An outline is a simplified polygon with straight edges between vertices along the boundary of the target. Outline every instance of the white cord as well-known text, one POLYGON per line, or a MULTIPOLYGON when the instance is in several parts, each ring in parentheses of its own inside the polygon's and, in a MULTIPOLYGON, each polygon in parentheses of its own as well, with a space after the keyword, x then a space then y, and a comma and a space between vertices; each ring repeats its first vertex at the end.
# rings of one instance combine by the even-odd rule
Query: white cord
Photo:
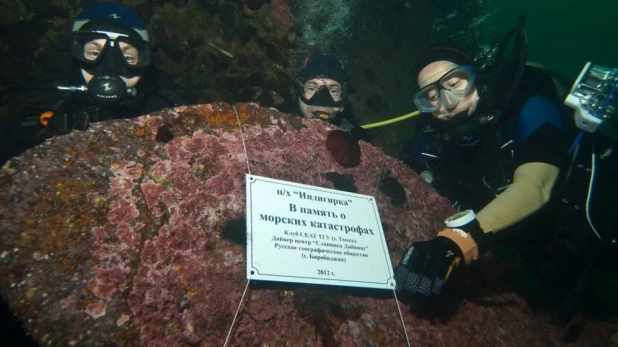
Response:
MULTIPOLYGON (((226 346, 230 337, 232 331, 239 312, 246 293, 250 282, 250 278, 248 278, 246 286, 241 298, 237 309, 232 322, 223 346, 224 347, 226 346)), ((234 105, 232 105, 238 124, 240 132, 246 160, 247 165, 248 173, 251 174, 248 158, 247 150, 241 125, 240 120, 238 114, 234 105)))
POLYGON ((381 178, 381 174, 382 174, 385 162, 385 159, 383 158, 380 169, 377 180, 376 185, 374 189, 374 195, 376 195, 378 190, 381 178))
POLYGON ((599 240, 603 241, 603 239, 596 229, 592 222, 590 215, 590 207, 592 195, 594 181, 596 168, 596 161, 595 142, 593 137, 592 159, 591 162, 592 162, 591 167, 591 172, 588 191, 586 203, 586 214, 587 220, 592 230, 599 239, 599 240))
POLYGON ((393 287, 393 291, 395 298, 398 310, 402 324, 408 347, 411 347, 410 341, 408 336, 405 324, 403 317, 398 300, 395 289, 393 287))
POLYGON ((250 281, 250 279, 248 279, 247 282, 247 284, 244 291, 240 301, 238 307, 234 316, 233 321, 229 330, 225 341, 223 347, 225 347, 227 344, 234 326, 236 318, 237 318, 239 312, 244 298, 248 288, 250 281))
POLYGON ((243 133, 240 121, 238 114, 234 105, 232 105, 238 123, 242 141, 243 146, 249 175, 251 175, 251 173, 248 158, 247 150, 243 133))
MULTIPOLYGON (((405 324, 402 313, 400 307, 395 288, 393 288, 393 291, 397 307, 399 313, 407 343, 409 347, 411 346, 407 332, 405 324)), ((374 191, 374 195, 377 194, 378 189, 381 178, 381 175, 383 171, 385 162, 385 158, 383 158, 378 177, 374 191)))

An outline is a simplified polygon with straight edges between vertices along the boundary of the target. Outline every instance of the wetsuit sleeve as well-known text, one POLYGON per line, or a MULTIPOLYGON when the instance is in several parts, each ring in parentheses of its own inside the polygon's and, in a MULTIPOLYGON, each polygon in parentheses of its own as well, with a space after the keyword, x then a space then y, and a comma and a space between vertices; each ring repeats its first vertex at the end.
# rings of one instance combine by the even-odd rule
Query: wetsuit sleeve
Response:
POLYGON ((522 164, 515 172, 512 185, 482 209, 476 216, 484 232, 496 232, 507 228, 521 221, 537 211, 547 203, 551 197, 551 193, 559 174, 559 168, 549 164, 537 162, 522 164))
POLYGON ((561 169, 566 159, 567 145, 565 132, 564 119, 557 107, 544 97, 532 97, 524 106, 517 121, 515 141, 518 148, 515 159, 516 169, 514 173, 511 186, 482 209, 477 215, 482 228, 486 232, 503 230, 523 220, 540 209, 550 200, 552 191, 558 178, 561 169))
POLYGON ((135 108, 139 111, 138 115, 146 114, 162 110, 162 109, 174 107, 186 104, 184 99, 178 91, 170 75, 152 66, 148 71, 144 73, 138 84, 138 90, 143 90, 145 97, 141 100, 136 100, 135 108))
POLYGON ((515 163, 517 167, 523 164, 531 162, 539 162, 548 164, 559 167, 563 166, 568 144, 566 139, 565 118, 554 104, 546 98, 538 96, 530 98, 528 102, 523 107, 517 122, 515 132, 515 142, 518 148, 516 152, 515 163))
POLYGON ((163 109, 168 108, 179 106, 184 104, 184 101, 180 95, 174 91, 170 89, 164 88, 160 88, 155 95, 148 97, 145 101, 142 109, 142 113, 145 114, 154 112, 159 111, 163 109))

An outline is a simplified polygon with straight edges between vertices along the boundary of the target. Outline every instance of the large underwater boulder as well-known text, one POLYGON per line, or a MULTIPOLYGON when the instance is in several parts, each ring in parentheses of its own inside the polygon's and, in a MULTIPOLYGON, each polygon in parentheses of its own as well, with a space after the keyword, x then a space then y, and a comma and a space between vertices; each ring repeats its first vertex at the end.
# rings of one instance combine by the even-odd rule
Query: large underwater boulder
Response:
MULTIPOLYGON (((339 166, 325 146, 332 127, 318 120, 305 121, 253 104, 217 104, 181 107, 134 119, 99 123, 89 129, 54 138, 10 161, 0 172, 0 293, 40 345, 79 346, 222 346, 247 282, 245 275, 245 178, 248 164, 252 174, 317 186, 350 190, 376 197, 393 265, 411 240, 429 239, 452 211, 449 203, 406 166, 369 144, 361 143, 361 164, 350 168, 339 166), (244 150, 235 110, 240 120, 248 155, 244 150)), ((386 291, 252 281, 229 339, 232 346, 406 346, 406 341, 393 293, 386 291)), ((468 274, 441 304, 429 307, 426 312, 444 311, 445 304, 450 309, 447 315, 426 318, 415 314, 416 302, 402 295, 401 309, 412 346, 549 346, 560 331, 534 317, 523 300, 504 286, 499 266, 468 274)), ((586 346, 609 339, 602 325, 586 335, 586 346)))

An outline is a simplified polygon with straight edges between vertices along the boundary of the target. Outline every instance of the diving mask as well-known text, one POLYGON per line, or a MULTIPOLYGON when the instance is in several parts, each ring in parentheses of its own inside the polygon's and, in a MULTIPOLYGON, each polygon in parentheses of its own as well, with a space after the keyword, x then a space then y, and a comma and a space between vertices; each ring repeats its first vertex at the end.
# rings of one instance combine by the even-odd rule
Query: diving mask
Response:
POLYGON ((141 69, 150 65, 151 61, 151 54, 150 45, 136 35, 132 35, 129 33, 121 33, 102 30, 94 30, 85 32, 74 32, 71 49, 73 57, 81 63, 83 69, 94 75, 116 75, 130 78, 139 75, 141 69))
POLYGON ((301 91, 299 96, 302 102, 310 106, 333 107, 342 107, 345 101, 345 86, 343 86, 339 83, 327 84, 318 84, 313 81, 313 79, 301 84, 301 91))
POLYGON ((474 89, 476 76, 471 66, 458 66, 445 74, 437 81, 421 88, 414 96, 414 101, 416 105, 421 112, 429 113, 436 112, 443 106, 448 110, 456 106, 462 98, 470 94, 474 89))

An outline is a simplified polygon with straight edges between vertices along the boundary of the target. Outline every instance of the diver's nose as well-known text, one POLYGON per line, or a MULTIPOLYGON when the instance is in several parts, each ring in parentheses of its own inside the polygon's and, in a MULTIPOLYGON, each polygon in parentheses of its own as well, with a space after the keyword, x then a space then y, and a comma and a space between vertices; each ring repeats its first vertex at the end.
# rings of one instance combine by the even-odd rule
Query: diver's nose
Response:
POLYGON ((458 105, 458 103, 449 108, 447 108, 447 111, 450 112, 454 111, 457 107, 458 105))
POLYGON ((119 75, 122 71, 122 68, 124 56, 122 52, 116 47, 109 47, 108 51, 103 59, 102 63, 103 67, 103 71, 106 71, 107 73, 119 75))
POLYGON ((458 102, 453 105, 449 107, 448 107, 442 103, 438 111, 439 115, 446 115, 453 112, 457 107, 459 102, 458 102))
POLYGON ((460 98, 449 91, 444 89, 441 93, 440 98, 440 106, 441 110, 442 108, 447 112, 451 112, 455 110, 460 102, 460 98))

